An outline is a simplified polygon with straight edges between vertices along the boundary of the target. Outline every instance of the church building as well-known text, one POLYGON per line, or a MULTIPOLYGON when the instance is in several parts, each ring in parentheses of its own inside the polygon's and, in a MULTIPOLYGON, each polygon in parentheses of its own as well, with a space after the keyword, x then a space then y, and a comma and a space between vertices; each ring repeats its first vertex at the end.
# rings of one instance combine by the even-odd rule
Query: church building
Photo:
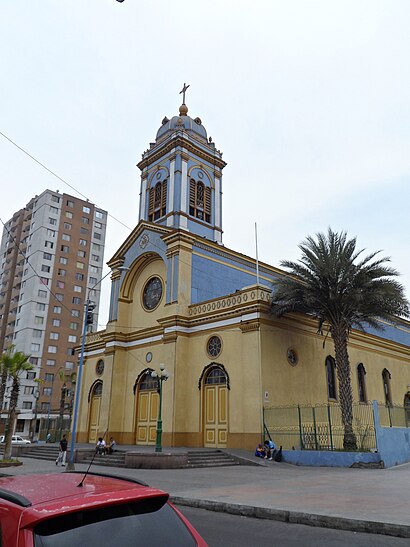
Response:
MULTIPOLYGON (((86 335, 76 441, 93 442, 107 431, 120 444, 155 445, 160 402, 163 425, 162 444, 166 446, 254 448, 264 434, 263 408, 272 405, 323 404, 337 402, 338 395, 333 343, 317 333, 317 322, 308 316, 291 314, 279 319, 270 315, 270 299, 274 280, 285 272, 223 246, 222 214, 223 170, 226 164, 199 117, 190 118, 184 99, 177 116, 163 119, 155 139, 138 164, 141 172, 139 222, 108 263, 112 271, 112 283, 109 320, 105 330, 86 335), (162 385, 161 402, 159 394, 160 381, 162 385)), ((349 346, 354 401, 361 402, 375 400, 401 405, 410 400, 410 324, 404 321, 394 325, 385 325, 382 332, 352 331, 349 346)))

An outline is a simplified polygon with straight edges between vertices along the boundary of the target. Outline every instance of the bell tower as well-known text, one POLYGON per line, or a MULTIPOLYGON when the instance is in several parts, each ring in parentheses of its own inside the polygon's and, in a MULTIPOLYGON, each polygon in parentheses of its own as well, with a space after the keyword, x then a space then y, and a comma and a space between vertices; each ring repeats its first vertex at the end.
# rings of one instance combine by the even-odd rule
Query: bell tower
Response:
POLYGON ((157 133, 155 141, 143 154, 138 166, 141 171, 141 183, 139 219, 194 233, 218 243, 222 243, 222 171, 226 164, 222 159, 222 152, 216 149, 211 137, 208 138, 206 130, 199 117, 191 118, 188 114, 188 108, 185 103, 185 94, 189 86, 184 84, 182 91, 183 101, 179 109, 179 115, 171 118, 164 117, 162 124, 157 133))

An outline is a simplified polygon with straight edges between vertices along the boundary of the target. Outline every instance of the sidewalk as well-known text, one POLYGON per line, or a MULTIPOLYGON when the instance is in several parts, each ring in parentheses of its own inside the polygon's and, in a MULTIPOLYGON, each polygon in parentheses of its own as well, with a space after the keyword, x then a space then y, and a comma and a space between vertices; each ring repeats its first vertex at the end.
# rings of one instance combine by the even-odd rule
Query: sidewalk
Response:
MULTIPOLYGON (((299 467, 284 463, 268 462, 264 460, 257 466, 239 466, 216 468, 175 469, 169 470, 126 469, 92 466, 92 471, 133 477, 169 492, 174 503, 261 518, 267 518, 289 522, 362 532, 377 533, 410 538, 410 504, 409 500, 410 464, 388 469, 321 468, 299 467)), ((61 468, 56 468, 54 462, 22 458, 22 467, 0 469, 3 474, 19 474, 61 472, 61 468)), ((229 452, 255 461, 251 453, 231 450, 229 452)), ((85 471, 88 465, 76 464, 76 471, 85 471)))

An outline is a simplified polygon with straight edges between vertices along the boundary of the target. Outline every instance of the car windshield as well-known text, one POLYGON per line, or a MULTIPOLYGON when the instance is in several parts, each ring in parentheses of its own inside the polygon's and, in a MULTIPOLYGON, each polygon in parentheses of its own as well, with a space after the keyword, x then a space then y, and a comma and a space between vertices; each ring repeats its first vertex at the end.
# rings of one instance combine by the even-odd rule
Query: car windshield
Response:
POLYGON ((84 545, 88 547, 133 546, 154 546, 165 545, 169 547, 197 545, 196 541, 175 511, 166 502, 164 505, 164 498, 151 498, 142 502, 116 505, 95 510, 77 512, 47 520, 36 526, 34 530, 34 547, 71 547, 75 545, 84 545))

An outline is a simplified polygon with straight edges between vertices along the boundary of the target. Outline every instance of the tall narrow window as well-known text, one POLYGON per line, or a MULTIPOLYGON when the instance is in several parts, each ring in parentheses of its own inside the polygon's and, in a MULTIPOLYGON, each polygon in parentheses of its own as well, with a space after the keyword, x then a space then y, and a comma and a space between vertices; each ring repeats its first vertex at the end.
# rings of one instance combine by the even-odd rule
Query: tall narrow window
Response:
POLYGON ((392 406, 391 386, 390 384, 391 376, 390 372, 386 369, 384 369, 382 373, 383 387, 385 402, 386 406, 392 406))
POLYGON ((326 367, 327 382, 328 390, 328 399, 337 399, 336 386, 336 377, 335 370, 336 366, 335 361, 332 356, 328 356, 325 363, 326 367))
POLYGON ((196 182, 193 178, 190 181, 190 215, 195 217, 206 222, 210 223, 211 219, 211 189, 203 184, 202 182, 196 182))
POLYGON ((359 396, 359 401, 362 402, 366 402, 367 400, 367 395, 366 391, 365 378, 366 372, 363 364, 361 362, 357 367, 358 388, 359 396))
POLYGON ((155 186, 150 188, 149 193, 148 216, 149 221, 154 221, 166 215, 167 186, 167 179, 162 182, 158 182, 155 186))

